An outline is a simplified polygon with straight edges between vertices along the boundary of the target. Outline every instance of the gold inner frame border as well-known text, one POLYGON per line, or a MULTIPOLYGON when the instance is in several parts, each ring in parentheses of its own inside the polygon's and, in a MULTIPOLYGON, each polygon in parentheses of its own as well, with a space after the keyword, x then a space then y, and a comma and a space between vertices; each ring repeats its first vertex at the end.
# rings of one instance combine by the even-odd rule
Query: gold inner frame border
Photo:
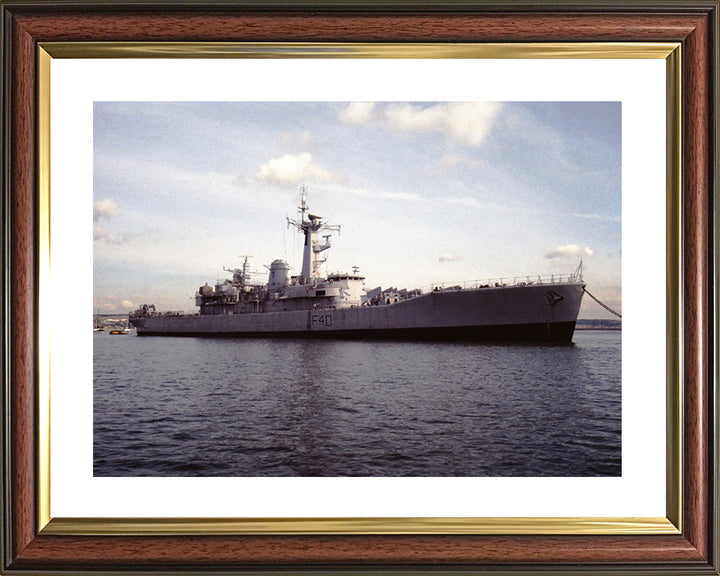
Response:
POLYGON ((681 45, 677 43, 610 43, 445 44, 311 43, 220 43, 48 42, 38 44, 37 66, 38 78, 37 108, 38 118, 37 159, 39 211, 38 220, 38 324, 38 436, 37 467, 38 530, 41 534, 64 535, 223 535, 371 534, 436 535, 449 534, 602 535, 679 534, 682 530, 682 368, 681 335, 683 313, 680 304, 682 270, 681 171, 681 45), (629 517, 530 517, 502 518, 480 517, 383 518, 52 518, 50 511, 50 402, 51 356, 49 335, 50 327, 43 309, 47 310, 47 298, 43 296, 50 269, 50 84, 51 62, 55 58, 319 58, 401 58, 588 59, 664 59, 666 63, 666 315, 666 516, 645 518, 629 517))

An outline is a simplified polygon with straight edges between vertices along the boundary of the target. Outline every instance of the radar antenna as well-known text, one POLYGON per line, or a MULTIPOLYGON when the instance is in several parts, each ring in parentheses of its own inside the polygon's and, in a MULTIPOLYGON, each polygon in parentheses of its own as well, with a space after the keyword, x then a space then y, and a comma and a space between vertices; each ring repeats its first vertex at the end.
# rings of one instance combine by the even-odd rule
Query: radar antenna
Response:
POLYGON ((301 187, 301 204, 302 205, 298 206, 298 209, 301 213, 301 219, 304 219, 304 216, 308 209, 306 202, 306 188, 304 184, 301 187))
POLYGON ((321 216, 310 214, 306 201, 306 190, 304 184, 301 188, 301 202, 298 208, 300 215, 299 219, 286 218, 288 227, 292 225, 304 234, 303 262, 301 275, 303 282, 309 283, 320 277, 320 268, 325 259, 320 259, 319 254, 332 246, 329 241, 331 234, 323 235, 326 243, 320 244, 317 237, 320 230, 340 233, 340 225, 326 224, 321 216))
POLYGON ((241 255, 238 257, 243 258, 243 263, 242 268, 228 268, 224 266, 222 270, 233 273, 233 282, 242 286, 244 286, 248 284, 252 275, 257 274, 257 271, 250 271, 250 264, 249 259, 253 256, 249 255, 241 255))

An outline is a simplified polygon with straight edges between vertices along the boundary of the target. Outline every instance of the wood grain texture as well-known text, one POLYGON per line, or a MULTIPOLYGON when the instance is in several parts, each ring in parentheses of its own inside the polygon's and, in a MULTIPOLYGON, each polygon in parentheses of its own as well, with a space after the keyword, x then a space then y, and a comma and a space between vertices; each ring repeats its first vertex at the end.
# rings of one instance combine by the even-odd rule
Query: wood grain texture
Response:
POLYGON ((34 320, 35 268, 35 162, 35 97, 34 43, 32 36, 25 33, 15 33, 13 39, 13 49, 17 63, 13 76, 12 105, 14 117, 12 183, 11 279, 12 291, 11 320, 11 366, 12 390, 11 407, 13 411, 12 428, 12 461, 14 474, 11 478, 13 493, 13 547, 16 555, 35 538, 35 426, 34 378, 35 374, 34 320))
POLYGON ((708 46, 707 22, 699 22, 697 28, 687 37, 684 47, 687 55, 683 60, 683 82, 688 88, 684 90, 683 101, 683 170, 683 236, 685 245, 684 262, 684 307, 687 311, 684 334, 684 380, 687 386, 685 406, 684 473, 685 490, 684 513, 685 537, 703 554, 707 554, 708 492, 707 480, 708 446, 708 363, 707 334, 709 318, 708 311, 708 280, 706 267, 708 251, 708 215, 710 198, 708 152, 709 144, 708 71, 706 66, 708 46))
POLYGON ((695 13, 519 14, 365 14, 291 13, 286 15, 252 12, 155 12, 51 13, 29 8, 14 14, 12 106, 14 110, 13 167, 13 290, 13 354, 12 440, 13 568, 20 570, 105 569, 131 566, 206 569, 236 569, 243 566, 286 567, 407 566, 446 568, 497 564, 539 565, 550 563, 580 566, 634 564, 637 568, 664 564, 708 570, 708 380, 707 348, 708 278, 704 267, 708 254, 708 211, 712 165, 708 161, 711 81, 708 15, 695 13), (34 258, 35 42, 84 40, 243 41, 386 41, 398 42, 555 41, 683 41, 684 169, 684 303, 685 459, 684 535, 680 536, 581 537, 577 536, 307 536, 285 537, 72 537, 35 535, 34 485, 34 258))
POLYGON ((131 14, 105 15, 32 15, 18 16, 18 25, 26 29, 39 41, 125 40, 134 39, 174 41, 293 41, 422 42, 491 42, 512 41, 522 37, 522 42, 541 41, 655 41, 684 38, 697 27, 699 18, 695 14, 671 17, 649 14, 639 17, 626 14, 585 15, 533 14, 523 16, 504 14, 482 15, 421 15, 417 16, 339 15, 294 14, 280 17, 275 14, 242 15, 217 13, 202 15, 184 14, 162 15, 131 14))
POLYGON ((646 562, 702 561, 702 556, 680 536, 598 537, 488 536, 481 537, 459 536, 417 536, 387 537, 379 536, 333 537, 311 536, 281 537, 255 537, 136 537, 108 538, 78 537, 49 537, 29 547, 23 555, 22 563, 31 566, 57 565, 67 559, 69 550, 74 565, 86 567, 114 565, 127 561, 157 566, 178 563, 216 568, 234 563, 249 564, 281 563, 288 564, 319 564, 342 563, 369 564, 428 564, 529 563, 551 563, 566 562, 579 563, 636 562, 640 557, 646 562))

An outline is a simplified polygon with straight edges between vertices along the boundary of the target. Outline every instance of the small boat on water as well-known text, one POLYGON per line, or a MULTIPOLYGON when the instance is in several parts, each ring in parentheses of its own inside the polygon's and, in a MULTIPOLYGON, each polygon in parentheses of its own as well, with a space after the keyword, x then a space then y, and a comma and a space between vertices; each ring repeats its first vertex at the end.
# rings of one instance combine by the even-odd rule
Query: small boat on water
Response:
POLYGON ((99 311, 98 309, 94 318, 94 323, 93 332, 104 332, 105 328, 99 317, 99 311))
POLYGON ((114 328, 108 332, 111 335, 126 335, 131 332, 130 331, 135 329, 135 326, 131 327, 129 324, 129 319, 127 319, 126 322, 125 326, 121 328, 114 328))

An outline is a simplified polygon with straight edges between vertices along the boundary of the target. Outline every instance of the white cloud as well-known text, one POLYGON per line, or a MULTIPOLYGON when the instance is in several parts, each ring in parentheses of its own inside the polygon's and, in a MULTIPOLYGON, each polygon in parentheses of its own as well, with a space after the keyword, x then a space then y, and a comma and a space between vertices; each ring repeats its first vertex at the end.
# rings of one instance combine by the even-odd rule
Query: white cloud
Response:
POLYGON ((442 263, 445 262, 452 262, 460 260, 460 257, 454 254, 450 253, 444 253, 439 257, 438 261, 442 263))
POLYGON ((594 255, 594 251, 589 247, 582 247, 572 244, 567 244, 569 245, 560 246, 545 255, 545 258, 549 259, 572 258, 580 256, 590 256, 594 255))
POLYGON ((102 301, 95 301, 92 308, 98 310, 103 313, 118 314, 126 314, 128 311, 136 309, 138 306, 132 300, 126 299, 122 299, 118 295, 111 294, 103 297, 102 301))
MULTIPOLYGON (((429 133, 433 132, 443 134, 449 138, 474 147, 480 146, 488 135, 502 107, 502 103, 490 102, 451 102, 426 106, 404 103, 385 105, 380 111, 374 102, 352 102, 339 113, 339 120, 347 124, 364 125, 382 121, 389 128, 407 132, 429 133)), ((454 166, 459 160, 448 156, 447 160, 454 166)))
POLYGON ((404 131, 425 132, 435 132, 443 134, 462 143, 473 146, 480 146, 488 135, 502 107, 501 103, 487 102, 451 102, 426 107, 409 104, 396 104, 388 106, 384 114, 391 127, 404 131))
POLYGON ((352 102, 339 113, 339 120, 345 123, 363 125, 369 123, 373 117, 373 113, 375 105, 374 102, 352 102))
POLYGON ((266 182, 284 184, 296 184, 307 178, 312 178, 322 182, 329 182, 340 181, 344 178, 339 174, 334 174, 314 164, 310 153, 302 153, 298 155, 287 155, 277 158, 272 159, 265 164, 261 164, 260 169, 253 175, 257 179, 266 182))
POLYGON ((101 240, 108 245, 118 246, 132 240, 134 234, 126 235, 109 234, 108 230, 100 226, 93 226, 93 238, 96 242, 101 240))
POLYGON ((96 221, 102 218, 110 218, 116 216, 118 213, 118 206, 113 199, 105 199, 95 203, 93 209, 93 220, 96 221))

